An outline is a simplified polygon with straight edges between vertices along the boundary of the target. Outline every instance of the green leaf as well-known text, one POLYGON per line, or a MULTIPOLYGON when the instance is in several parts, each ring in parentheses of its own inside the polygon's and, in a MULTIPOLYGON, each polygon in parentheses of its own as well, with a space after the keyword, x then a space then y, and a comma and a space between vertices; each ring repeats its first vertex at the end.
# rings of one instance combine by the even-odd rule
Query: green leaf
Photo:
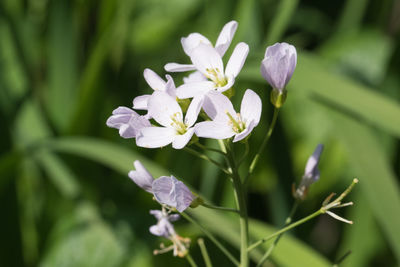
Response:
POLYGON ((140 160, 144 165, 155 177, 168 174, 169 172, 158 166, 159 165, 137 153, 129 149, 122 147, 122 146, 98 139, 83 137, 65 137, 63 138, 55 139, 47 141, 44 145, 46 148, 60 152, 72 154, 95 161, 115 170, 123 175, 127 175, 129 171, 133 168, 132 165, 134 160, 140 160))
POLYGON ((298 5, 299 0, 283 0, 279 1, 279 5, 274 17, 269 27, 266 39, 264 43, 267 45, 271 45, 275 43, 280 41, 283 35, 288 27, 289 23, 293 17, 294 14, 298 5))
POLYGON ((52 120, 54 125, 59 129, 64 130, 71 116, 76 96, 77 79, 78 74, 77 55, 77 41, 71 8, 71 3, 67 1, 56 1, 51 6, 49 22, 49 32, 48 67, 48 90, 45 96, 49 115, 52 120))
POLYGON ((54 230, 52 234, 54 238, 40 265, 43 267, 51 266, 72 267, 78 266, 85 267, 97 266, 102 267, 120 266, 125 251, 123 247, 118 241, 111 228, 98 217, 95 210, 85 205, 79 205, 75 213, 61 219, 54 230), (82 220, 82 215, 86 217, 82 220))
POLYGON ((368 266, 368 263, 385 249, 383 242, 383 238, 373 217, 367 200, 359 190, 351 193, 351 198, 356 206, 352 208, 346 217, 354 220, 354 225, 345 228, 343 235, 343 240, 341 243, 341 247, 337 256, 338 259, 347 252, 352 251, 353 252, 339 265, 342 267, 361 267, 368 266), (363 239, 359 237, 363 235, 363 239))
POLYGON ((69 198, 73 198, 77 196, 80 190, 79 185, 75 176, 67 165, 56 155, 48 151, 40 151, 34 155, 36 160, 47 173, 49 179, 56 187, 60 191, 63 196, 69 198))
POLYGON ((358 177, 360 181, 360 186, 363 191, 365 198, 368 200, 369 206, 372 210, 376 219, 381 227, 386 238, 391 245, 399 263, 400 261, 400 233, 399 229, 400 221, 400 198, 399 185, 396 181, 396 177, 389 163, 389 160, 376 136, 370 128, 356 120, 350 118, 342 114, 338 113, 336 119, 336 132, 344 143, 350 158, 353 168, 354 175, 358 177))
MULTIPOLYGON (((302 266, 311 266, 315 267, 324 266, 331 266, 328 260, 327 260, 305 244, 292 236, 288 235, 285 235, 271 256, 274 261, 280 266, 291 266, 295 267, 302 266)), ((239 226, 236 220, 232 220, 232 218, 225 216, 220 213, 204 208, 197 208, 194 210, 189 210, 190 214, 196 218, 202 225, 206 225, 207 229, 229 242, 238 249, 240 248, 239 226)), ((273 233, 278 230, 264 223, 254 220, 250 220, 250 228, 249 226, 250 235, 252 240, 258 240, 273 233)), ((256 262, 261 259, 263 253, 260 249, 256 249, 250 253, 251 259, 256 262)), ((264 247, 264 248, 268 247, 268 242, 264 247)))
POLYGON ((332 39, 323 45, 320 50, 321 56, 328 60, 334 66, 335 70, 344 76, 352 76, 366 82, 371 85, 380 85, 384 78, 393 53, 394 45, 390 38, 379 31, 370 29, 365 29, 361 31, 332 39))
POLYGON ((41 212, 43 204, 43 192, 41 184, 41 175, 38 167, 32 159, 24 159, 21 165, 20 172, 16 182, 18 201, 18 208, 20 223, 20 228, 22 240, 22 247, 24 262, 28 265, 34 265, 38 259, 39 253, 38 247, 41 240, 40 239, 38 220, 41 216, 41 212))

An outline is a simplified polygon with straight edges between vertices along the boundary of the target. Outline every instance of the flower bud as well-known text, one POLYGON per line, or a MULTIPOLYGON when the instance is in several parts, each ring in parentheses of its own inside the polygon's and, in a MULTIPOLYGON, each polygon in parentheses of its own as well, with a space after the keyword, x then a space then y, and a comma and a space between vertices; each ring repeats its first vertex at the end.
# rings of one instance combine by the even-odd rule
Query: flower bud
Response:
POLYGON ((273 88, 271 95, 271 101, 277 109, 282 106, 286 98, 286 92, 285 87, 291 78, 295 69, 297 61, 297 55, 295 47, 286 43, 277 43, 272 46, 267 47, 264 58, 261 64, 261 74, 273 88))
POLYGON ((303 200, 305 199, 307 195, 308 190, 309 186, 319 180, 320 176, 320 173, 318 168, 318 164, 323 150, 323 146, 322 144, 318 144, 315 150, 311 156, 309 158, 306 165, 304 174, 302 179, 298 187, 293 193, 294 197, 299 200, 303 200))

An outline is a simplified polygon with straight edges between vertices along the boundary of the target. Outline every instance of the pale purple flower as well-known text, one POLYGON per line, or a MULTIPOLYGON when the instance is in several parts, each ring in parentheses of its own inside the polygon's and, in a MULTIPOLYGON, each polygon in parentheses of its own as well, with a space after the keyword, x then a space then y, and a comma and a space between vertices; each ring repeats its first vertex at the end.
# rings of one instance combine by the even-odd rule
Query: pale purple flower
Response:
POLYGON ((147 169, 140 163, 142 162, 136 160, 134 163, 135 170, 130 171, 128 175, 137 185, 146 191, 154 195, 154 198, 161 204, 169 206, 175 208, 180 212, 182 212, 190 206, 195 197, 186 185, 182 182, 178 180, 173 176, 162 176, 158 179, 154 179, 147 169))
POLYGON ((154 179, 153 177, 146 168, 142 165, 140 161, 136 160, 134 163, 135 170, 131 170, 128 174, 129 177, 140 187, 146 191, 150 193, 153 193, 152 186, 154 179))
POLYGON ((264 58, 261 64, 261 71, 262 75, 268 82, 272 87, 282 92, 285 87, 291 78, 295 69, 297 61, 297 55, 296 50, 294 46, 286 43, 277 43, 273 45, 268 47, 267 47, 264 58))
POLYGON ((218 139, 226 139, 235 136, 233 142, 240 141, 250 134, 253 128, 257 126, 260 120, 262 105, 260 97, 255 92, 250 89, 247 89, 242 100, 240 113, 236 113, 231 102, 227 97, 220 93, 214 92, 207 95, 204 100, 203 109, 212 120, 198 123, 195 127, 195 132, 197 136, 202 137, 218 139))
POLYGON ((322 144, 318 144, 312 155, 309 158, 306 164, 305 171, 303 176, 302 183, 308 186, 315 182, 319 180, 320 174, 318 167, 318 165, 323 150, 323 146, 322 144))
POLYGON ((209 80, 185 83, 177 88, 176 95, 181 99, 189 98, 197 96, 203 96, 212 91, 224 92, 232 87, 235 81, 235 79, 241 70, 243 66, 249 51, 248 45, 242 42, 236 46, 224 70, 223 60, 217 50, 211 46, 201 43, 191 51, 191 59, 194 65, 199 72, 209 80))
POLYGON ((299 185, 294 194, 295 197, 300 199, 304 199, 306 197, 308 188, 314 183, 319 180, 320 176, 320 172, 318 168, 318 166, 323 149, 323 145, 322 144, 318 144, 315 150, 311 156, 309 158, 306 164, 305 171, 301 181, 299 185))
POLYGON ((153 193, 158 202, 169 206, 174 207, 180 212, 182 212, 189 207, 192 202, 195 198, 191 192, 184 183, 178 180, 173 176, 163 176, 153 181, 152 187, 153 193))
MULTIPOLYGON (((237 28, 238 23, 235 21, 231 21, 224 25, 224 26, 220 33, 216 43, 215 48, 221 57, 225 54, 230 45, 237 28)), ((202 35, 198 33, 193 33, 185 37, 181 38, 181 43, 185 53, 191 58, 192 51, 200 44, 204 44, 212 47, 212 43, 208 39, 202 35)), ((195 70, 197 68, 192 64, 187 64, 169 63, 165 65, 165 70, 169 72, 182 72, 195 70)))
POLYGON ((157 224, 150 227, 150 231, 153 235, 160 236, 167 238, 169 238, 175 235, 176 235, 176 233, 172 224, 170 223, 179 219, 180 216, 177 214, 168 214, 167 212, 159 210, 150 210, 150 214, 151 214, 155 216, 157 220, 157 224))
POLYGON ((176 232, 172 223, 180 218, 178 214, 172 214, 168 213, 164 207, 162 210, 151 210, 150 213, 155 216, 157 220, 157 224, 150 227, 150 232, 154 235, 163 237, 168 239, 173 243, 167 247, 162 243, 159 250, 154 250, 154 255, 165 253, 169 251, 173 251, 174 256, 184 257, 188 252, 190 244, 190 239, 179 236, 176 232))
MULTIPOLYGON (((170 75, 166 75, 166 77, 167 81, 165 81, 158 75, 153 71, 150 69, 146 68, 143 74, 146 81, 151 88, 155 91, 162 91, 167 93, 173 97, 175 97, 175 92, 176 88, 173 80, 171 76, 170 75)), ((133 107, 134 109, 143 110, 147 110, 148 108, 148 101, 151 95, 147 94, 146 95, 142 95, 135 98, 134 97, 133 103, 133 107)))
POLYGON ((131 109, 127 107, 119 107, 113 111, 111 116, 110 116, 105 124, 109 127, 118 129, 121 137, 126 138, 135 138, 141 128, 146 127, 150 127, 151 125, 148 119, 144 116, 140 115, 131 109))
POLYGON ((202 98, 193 99, 187 110, 185 118, 183 116, 182 110, 175 98, 172 97, 165 92, 159 91, 155 91, 148 101, 148 111, 150 116, 163 127, 146 127, 141 129, 139 134, 136 139, 136 144, 141 147, 152 148, 162 147, 172 143, 172 147, 176 149, 182 149, 190 140, 194 132, 193 126, 196 121, 201 108, 202 102, 202 98))

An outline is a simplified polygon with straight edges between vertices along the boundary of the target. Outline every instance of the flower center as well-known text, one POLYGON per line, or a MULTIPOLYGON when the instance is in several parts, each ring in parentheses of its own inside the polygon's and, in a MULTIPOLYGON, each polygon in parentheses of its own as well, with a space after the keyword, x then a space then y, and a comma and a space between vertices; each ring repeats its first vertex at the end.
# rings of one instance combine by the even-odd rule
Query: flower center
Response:
POLYGON ((206 77, 211 80, 215 83, 217 87, 221 87, 225 86, 228 82, 225 76, 219 69, 220 68, 212 69, 207 68, 206 70, 207 72, 206 77))
POLYGON ((175 113, 171 116, 171 120, 172 120, 171 126, 175 128, 176 132, 181 135, 185 134, 187 130, 187 126, 186 125, 183 121, 181 113, 177 113, 179 112, 175 113))
POLYGON ((245 124, 242 119, 240 113, 237 113, 236 115, 236 119, 227 111, 225 112, 229 118, 229 124, 230 124, 232 128, 235 133, 239 133, 243 131, 246 127, 245 124))

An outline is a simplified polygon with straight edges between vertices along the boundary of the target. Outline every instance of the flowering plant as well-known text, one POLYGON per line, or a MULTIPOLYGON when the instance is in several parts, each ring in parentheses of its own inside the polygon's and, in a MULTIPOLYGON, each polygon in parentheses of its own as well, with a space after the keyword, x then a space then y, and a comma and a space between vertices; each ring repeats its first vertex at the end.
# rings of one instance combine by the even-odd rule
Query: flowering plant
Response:
MULTIPOLYGON (((178 219, 177 212, 190 221, 194 222, 187 210, 201 205, 207 208, 237 213, 240 224, 240 237, 241 243, 239 260, 221 245, 218 240, 210 235, 205 226, 200 227, 204 232, 234 264, 244 267, 249 266, 249 252, 256 247, 273 238, 273 243, 259 262, 258 267, 267 259, 285 232, 321 214, 325 213, 341 221, 351 224, 352 222, 333 213, 332 209, 352 205, 352 202, 342 203, 343 199, 358 181, 357 179, 336 199, 332 201, 333 195, 328 196, 319 210, 300 220, 292 223, 292 218, 298 205, 306 199, 309 187, 321 177, 318 166, 323 147, 319 144, 307 162, 304 175, 297 188, 293 187, 294 207, 283 228, 270 236, 251 242, 249 235, 249 220, 247 212, 247 185, 258 163, 260 155, 264 150, 273 132, 279 111, 287 97, 286 86, 294 73, 297 62, 297 53, 295 47, 286 43, 278 43, 267 47, 264 58, 261 63, 261 74, 272 87, 270 100, 274 107, 273 117, 264 139, 252 157, 244 175, 238 170, 249 153, 248 139, 261 120, 262 100, 254 90, 248 88, 243 95, 239 113, 237 113, 231 101, 233 88, 235 81, 244 65, 250 47, 244 42, 237 43, 225 67, 222 59, 230 45, 238 25, 236 21, 231 21, 224 26, 214 47, 207 38, 198 33, 193 33, 181 39, 183 50, 189 57, 192 64, 167 63, 164 69, 169 72, 180 72, 193 71, 184 79, 184 83, 176 87, 173 78, 166 74, 166 81, 149 69, 145 69, 144 74, 145 79, 154 92, 136 97, 133 101, 133 109, 125 107, 117 107, 107 121, 107 126, 119 129, 119 134, 124 138, 135 138, 137 146, 148 148, 159 148, 171 144, 174 149, 186 151, 217 166, 232 181, 236 202, 236 208, 214 206, 192 192, 184 183, 173 176, 165 176, 155 179, 138 160, 134 162, 135 169, 127 175, 140 187, 153 195, 154 199, 161 205, 161 210, 152 210, 151 214, 155 216, 158 222, 149 228, 152 234, 166 238, 173 244, 155 251, 156 254, 173 250, 175 256, 186 257, 192 266, 197 266, 189 254, 190 239, 181 237, 176 232, 172 223, 178 219), (217 139, 220 149, 210 148, 202 145, 199 138, 217 139), (221 163, 207 156, 203 150, 209 150, 223 155, 226 163, 221 163), (244 155, 240 159, 235 155, 236 145, 244 144, 246 148, 244 155), (134 110, 147 111, 142 116, 134 110)), ((209 258, 205 251, 204 258, 209 266, 209 258)))

